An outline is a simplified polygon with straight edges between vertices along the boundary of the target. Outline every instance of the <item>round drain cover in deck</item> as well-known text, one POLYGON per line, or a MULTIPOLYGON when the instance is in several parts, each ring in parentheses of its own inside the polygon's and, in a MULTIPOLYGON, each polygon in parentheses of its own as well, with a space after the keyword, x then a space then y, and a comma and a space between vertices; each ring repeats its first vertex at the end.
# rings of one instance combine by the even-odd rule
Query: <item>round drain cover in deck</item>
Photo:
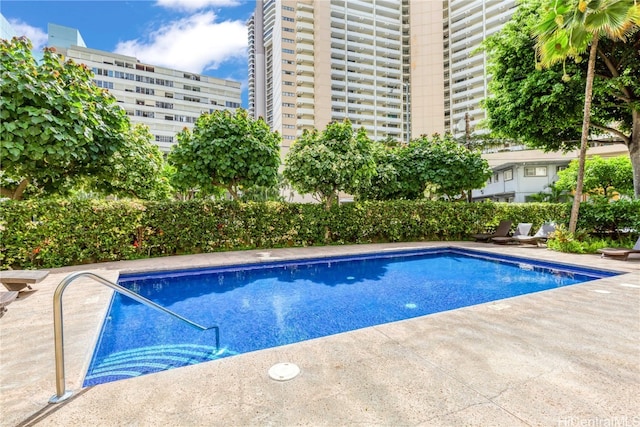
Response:
POLYGON ((288 363, 279 363, 271 367, 268 372, 270 377, 271 378, 278 381, 285 381, 290 380, 296 377, 300 372, 300 368, 296 365, 292 363, 288 363))

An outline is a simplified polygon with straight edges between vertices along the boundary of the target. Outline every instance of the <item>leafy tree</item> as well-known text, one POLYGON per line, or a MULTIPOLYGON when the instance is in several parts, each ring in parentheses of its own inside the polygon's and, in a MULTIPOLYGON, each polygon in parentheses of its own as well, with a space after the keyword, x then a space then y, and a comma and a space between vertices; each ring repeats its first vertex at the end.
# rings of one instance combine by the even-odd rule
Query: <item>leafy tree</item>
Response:
POLYGON ((556 183, 552 184, 545 187, 550 191, 542 191, 538 193, 532 194, 526 197, 526 202, 535 202, 558 203, 564 203, 568 202, 569 198, 569 190, 566 190, 555 185, 556 183))
MULTIPOLYGON (((589 57, 587 66, 582 127, 577 179, 569 225, 569 233, 575 233, 583 187, 585 161, 590 130, 591 108, 596 59, 598 55, 598 42, 604 37, 624 42, 630 33, 637 32, 640 25, 640 5, 636 4, 636 0, 549 0, 535 29, 537 40, 536 48, 539 55, 540 63, 543 67, 548 67, 558 62, 564 62, 569 57, 581 63, 581 55, 589 49, 589 57)), ((631 106, 632 114, 636 116, 640 113, 640 106, 631 106)), ((571 77, 565 74, 562 79, 567 81, 571 77)), ((640 143, 640 134, 635 137, 640 143)), ((638 148, 638 157, 640 161, 640 148, 638 148)), ((640 181, 636 184, 640 187, 640 181)))
MULTIPOLYGON (((489 89, 492 95, 484 103, 489 118, 486 125, 498 136, 521 140, 533 147, 552 151, 572 149, 579 145, 583 120, 587 64, 579 54, 575 56, 576 61, 558 63, 545 70, 536 60, 535 41, 531 35, 541 19, 539 14, 544 1, 530 0, 521 2, 511 21, 485 42, 489 60, 489 71, 492 75, 489 89)), ((640 57, 638 50, 640 34, 636 27, 627 36, 627 43, 606 38, 600 38, 597 47, 598 56, 601 60, 596 62, 591 122, 591 130, 595 133, 609 132, 624 141, 628 147, 633 166, 636 196, 640 196, 640 139, 638 106, 640 89, 640 57)), ((564 1, 557 4, 565 6, 571 2, 573 12, 581 3, 564 1)), ((606 6, 613 2, 586 2, 606 6)), ((564 22, 576 22, 572 16, 568 19, 558 18, 564 22)), ((621 3, 615 7, 629 5, 629 1, 621 3)))
POLYGON ((327 209, 337 202, 339 192, 346 192, 354 195, 362 184, 369 182, 375 171, 375 164, 372 155, 373 142, 366 136, 366 131, 362 128, 355 133, 349 120, 342 122, 336 122, 329 124, 321 133, 316 130, 310 131, 304 131, 302 136, 293 144, 285 159, 284 177, 289 181, 294 189, 302 194, 311 193, 313 197, 325 204, 327 209))
POLYGON ((106 160, 104 171, 95 181, 96 187, 106 193, 151 200, 160 200, 169 198, 172 192, 163 155, 158 147, 152 143, 153 136, 146 125, 137 124, 131 129, 123 147, 106 160))
MULTIPOLYGON (((585 193, 604 195, 605 198, 609 199, 614 191, 623 194, 633 194, 633 173, 629 157, 623 156, 608 158, 603 158, 598 156, 594 156, 586 159, 584 174, 584 184, 583 189, 585 193)), ((578 173, 578 161, 575 160, 570 163, 568 168, 563 170, 558 173, 559 178, 554 185, 557 189, 567 191, 575 191, 578 173)))
POLYGON ((31 52, 32 45, 27 38, 14 38, 10 40, 0 39, 0 96, 0 169, 3 178, 0 193, 5 197, 20 199, 29 184, 35 186, 41 194, 58 192, 70 186, 70 182, 79 177, 99 174, 107 159, 124 146, 129 122, 125 112, 116 104, 116 99, 105 90, 99 88, 92 83, 92 72, 84 65, 79 65, 56 54, 53 49, 45 49, 42 62, 38 64, 31 52))
POLYGON ((194 188, 205 194, 214 194, 221 189, 226 190, 235 199, 239 198, 243 190, 256 186, 271 187, 277 184, 280 161, 279 148, 281 138, 277 132, 271 132, 268 126, 263 119, 256 120, 248 116, 247 110, 239 109, 234 112, 220 110, 201 115, 196 122, 193 132, 186 128, 177 135, 178 142, 169 154, 169 161, 176 169, 173 181, 179 189, 188 190, 194 188))
POLYGON ((416 166, 416 172, 414 176, 422 181, 422 185, 427 184, 434 186, 435 193, 451 200, 456 199, 460 196, 465 197, 468 189, 479 188, 483 187, 487 180, 491 175, 491 171, 487 163, 477 151, 472 151, 454 141, 450 135, 441 136, 435 135, 430 138, 422 137, 409 143, 410 154, 409 155, 410 163, 416 166))
POLYGON ((579 77, 582 72, 577 64, 570 63, 566 64, 567 72, 574 76, 567 82, 562 81, 563 69, 558 66, 543 70, 536 66, 536 56, 534 48, 534 39, 530 36, 537 22, 542 0, 521 1, 511 20, 504 25, 501 30, 486 39, 483 44, 488 56, 488 71, 492 77, 489 83, 490 96, 484 100, 483 105, 487 112, 488 118, 485 124, 491 131, 494 136, 525 142, 532 147, 552 151, 573 149, 579 139, 582 114, 581 104, 584 96, 584 87, 579 77))
POLYGON ((375 200, 416 199, 424 197, 424 187, 419 180, 415 180, 412 171, 412 165, 409 156, 410 151, 407 146, 402 144, 392 145, 387 145, 386 141, 381 143, 374 143, 372 147, 372 157, 375 163, 375 172, 372 176, 370 181, 360 183, 357 192, 358 198, 364 199, 375 200))
POLYGON ((415 199, 424 197, 428 189, 436 196, 443 196, 452 201, 466 194, 469 188, 481 188, 491 175, 487 162, 481 158, 480 153, 468 149, 454 141, 450 135, 443 137, 435 135, 430 138, 423 136, 410 142, 409 144, 396 147, 382 147, 378 145, 374 151, 374 156, 376 163, 376 173, 372 179, 371 185, 361 187, 359 193, 362 198, 383 200, 398 199, 415 199))

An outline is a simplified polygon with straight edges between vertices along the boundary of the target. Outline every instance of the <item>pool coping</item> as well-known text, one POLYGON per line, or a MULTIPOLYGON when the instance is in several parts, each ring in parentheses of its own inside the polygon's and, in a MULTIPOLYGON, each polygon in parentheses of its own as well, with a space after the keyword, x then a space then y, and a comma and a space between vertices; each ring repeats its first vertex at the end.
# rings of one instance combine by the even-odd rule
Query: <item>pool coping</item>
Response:
MULTIPOLYGON (((436 424, 546 425, 579 420, 632 419, 638 412, 632 397, 640 393, 639 357, 636 344, 640 341, 640 289, 619 284, 640 285, 640 258, 623 261, 602 259, 594 255, 559 254, 542 248, 457 242, 419 242, 413 243, 295 248, 231 252, 110 263, 54 269, 38 290, 12 304, 0 323, 3 351, 0 355, 0 407, 9 414, 0 421, 1 425, 57 425, 65 423, 99 424, 254 425, 436 424), (50 299, 56 284, 71 271, 92 270, 114 281, 119 273, 149 271, 187 266, 195 268, 279 259, 315 258, 343 254, 449 246, 617 271, 627 274, 566 287, 550 296, 547 291, 387 324, 151 375, 87 388, 59 406, 46 404, 55 390, 50 299), (290 382, 276 383, 265 374, 271 365, 285 360, 300 364, 303 374, 290 382), (528 353, 556 362, 556 367, 547 369, 528 353), (569 325, 567 331, 556 331, 550 324, 569 325), (507 352, 497 352, 496 342, 511 349, 507 352), (593 354, 593 346, 601 348, 606 357, 593 354), (575 303, 580 302, 580 312, 576 312, 575 303), (467 345, 462 347, 452 337, 467 345)), ((70 287, 65 296, 65 323, 68 387, 77 390, 97 334, 111 292, 85 281, 70 287)))

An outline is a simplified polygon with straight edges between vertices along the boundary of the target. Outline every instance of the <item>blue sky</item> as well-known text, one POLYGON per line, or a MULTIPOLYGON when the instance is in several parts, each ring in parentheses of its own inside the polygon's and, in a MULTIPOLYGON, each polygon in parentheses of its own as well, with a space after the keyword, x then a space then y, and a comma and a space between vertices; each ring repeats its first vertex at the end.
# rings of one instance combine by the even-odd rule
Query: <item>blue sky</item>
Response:
POLYGON ((121 1, 117 0, 95 1, 88 0, 62 1, 0 0, 0 11, 19 34, 27 36, 39 50, 47 43, 47 24, 52 23, 79 29, 86 45, 90 48, 134 56, 143 62, 243 82, 243 106, 247 107, 247 36, 246 23, 256 7, 253 0, 179 0, 121 1))

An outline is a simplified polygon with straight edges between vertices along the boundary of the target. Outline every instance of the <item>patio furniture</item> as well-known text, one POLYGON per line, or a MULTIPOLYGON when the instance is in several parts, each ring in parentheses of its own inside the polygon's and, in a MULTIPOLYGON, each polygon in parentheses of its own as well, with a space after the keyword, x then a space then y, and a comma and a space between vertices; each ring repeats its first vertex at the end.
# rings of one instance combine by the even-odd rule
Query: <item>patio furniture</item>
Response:
POLYGON ((4 292, 0 292, 0 317, 2 317, 7 310, 6 306, 8 305, 16 299, 18 295, 18 291, 2 291, 4 292))
POLYGON ((489 242, 492 238, 497 237, 507 237, 510 230, 511 224, 512 226, 512 221, 508 220, 501 220, 495 232, 493 233, 483 233, 473 234, 472 237, 477 241, 485 242, 489 242))
POLYGON ((618 258, 621 260, 627 260, 629 255, 635 253, 640 253, 640 235, 635 244, 632 248, 606 248, 598 249, 598 252, 601 253, 601 257, 607 257, 618 258))
POLYGON ((510 243, 513 241, 512 237, 519 236, 528 236, 529 233, 532 227, 532 223, 519 223, 517 226, 513 236, 495 237, 490 238, 494 243, 499 244, 505 244, 510 243))
POLYGON ((543 224, 537 232, 532 236, 512 236, 512 241, 519 243, 523 243, 537 245, 546 242, 550 234, 554 232, 556 227, 555 223, 548 222, 543 224))
POLYGON ((26 288, 30 290, 33 288, 29 285, 38 283, 47 277, 50 271, 42 270, 6 270, 4 271, 0 271, 0 282, 10 291, 21 291, 26 288))

